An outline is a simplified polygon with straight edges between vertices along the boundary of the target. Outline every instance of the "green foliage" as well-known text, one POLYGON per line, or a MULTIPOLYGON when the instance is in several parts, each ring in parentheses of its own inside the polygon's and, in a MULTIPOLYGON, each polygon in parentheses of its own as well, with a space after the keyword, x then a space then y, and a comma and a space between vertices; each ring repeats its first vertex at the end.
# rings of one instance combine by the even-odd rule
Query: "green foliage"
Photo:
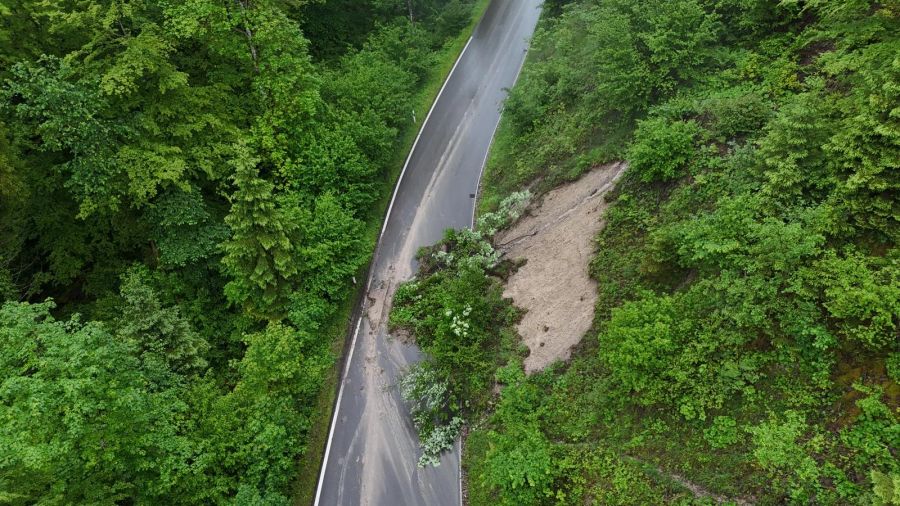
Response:
POLYGON ((413 22, 408 19, 406 2, 279 1, 139 0, 129 2, 0 0, 0 302, 12 301, 0 310, 0 501, 15 504, 286 504, 326 374, 334 364, 329 342, 336 312, 348 299, 352 278, 369 258, 372 248, 370 228, 407 130, 413 126, 409 112, 448 51, 443 47, 471 17, 473 2, 415 1, 413 22), (51 316, 51 296, 60 304, 51 316))
POLYGON ((474 428, 467 438, 464 463, 467 467, 469 499, 475 504, 545 505, 578 504, 693 504, 676 484, 661 480, 650 468, 601 444, 579 444, 557 439, 559 432, 555 430, 554 420, 568 418, 555 399, 547 396, 544 389, 548 386, 548 376, 525 377, 520 364, 511 363, 498 370, 497 379, 503 384, 499 401, 486 426, 474 428))
POLYGON ((649 60, 652 66, 652 75, 658 89, 667 91, 694 78, 699 74, 698 70, 712 55, 713 44, 718 41, 718 33, 721 28, 715 14, 707 12, 699 0, 677 0, 663 4, 643 4, 635 11, 641 27, 648 26, 637 35, 649 52, 649 60))
POLYGON ((713 421, 710 427, 704 431, 704 436, 707 442, 714 448, 724 448, 737 443, 740 439, 740 435, 737 427, 737 423, 734 418, 727 416, 716 416, 713 421))
POLYGON ((184 471, 177 461, 184 455, 191 455, 195 443, 184 437, 179 428, 189 409, 176 390, 158 382, 153 364, 142 364, 133 341, 116 337, 98 323, 81 323, 76 317, 67 322, 56 321, 49 313, 55 304, 47 302, 41 304, 9 303, 0 308, 0 341, 3 347, 0 360, 0 404, 2 468, 0 483, 14 504, 25 504, 39 500, 64 503, 112 503, 126 496, 149 502, 184 471))
POLYGON ((116 208, 121 200, 122 187, 112 183, 122 171, 112 149, 117 136, 125 134, 126 125, 118 125, 102 118, 103 97, 86 84, 80 86, 67 80, 74 70, 56 57, 46 57, 34 63, 22 62, 12 68, 12 78, 7 81, 3 96, 4 108, 16 119, 22 133, 33 132, 40 137, 32 141, 37 149, 49 153, 66 153, 71 160, 62 163, 58 170, 69 175, 66 186, 71 188, 80 204, 80 216, 86 216, 98 210, 116 208))
POLYGON ((635 132, 635 139, 626 156, 631 168, 644 182, 661 181, 671 180, 679 176, 680 170, 690 161, 694 154, 694 138, 699 130, 694 122, 670 122, 660 118, 643 121, 639 123, 635 132))
MULTIPOLYGON (((727 31, 720 22, 720 13, 711 9, 710 2, 690 0, 651 3, 634 0, 576 1, 562 9, 562 13, 539 26, 532 43, 527 64, 506 102, 503 123, 485 171, 485 204, 493 207, 509 194, 538 179, 540 192, 575 177, 593 165, 621 157, 634 121, 643 117, 650 106, 675 92, 677 87, 706 80, 706 69, 722 58, 717 42, 727 31)), ((680 124, 672 127, 684 135, 671 138, 675 146, 660 149, 657 155, 679 157, 687 147, 675 140, 685 138, 688 127, 680 124)), ((669 160, 653 159, 646 162, 668 164, 669 160)))
POLYGON ((97 323, 82 324, 76 317, 66 322, 55 321, 48 312, 54 304, 6 304, 0 312, 4 345, 0 394, 4 399, 2 421, 4 490, 17 497, 16 504, 39 499, 66 502, 107 502, 130 496, 139 502, 221 500, 238 491, 238 497, 252 489, 260 498, 277 499, 288 484, 297 454, 302 453, 304 432, 308 428, 309 406, 332 362, 327 345, 284 325, 272 323, 264 331, 245 336, 247 350, 238 366, 239 379, 232 391, 219 395, 207 381, 188 382, 203 363, 193 331, 174 308, 162 308, 140 270, 129 273, 123 283, 123 318, 115 335, 97 323), (204 417, 192 422, 188 415, 197 408, 204 417))
POLYGON ((424 361, 411 367, 401 378, 398 385, 401 395, 410 405, 410 414, 417 428, 426 426, 446 407, 444 404, 448 387, 448 382, 441 378, 431 362, 424 361))
POLYGON ((296 457, 305 453, 304 436, 309 427, 310 407, 332 361, 327 343, 319 342, 311 335, 282 324, 270 323, 263 331, 245 335, 247 350, 238 367, 241 378, 231 394, 220 400, 216 406, 219 416, 227 422, 221 435, 234 445, 234 453, 225 461, 236 471, 245 473, 239 482, 245 487, 253 487, 263 497, 278 498, 291 481, 296 457), (226 431, 230 429, 238 432, 230 436, 226 431))
POLYGON ((668 369, 669 360, 677 348, 678 333, 684 333, 687 329, 681 327, 681 320, 677 315, 672 299, 668 298, 659 299, 650 298, 629 304, 614 310, 607 332, 601 334, 601 345, 606 362, 626 391, 635 391, 643 403, 650 404, 657 402, 668 395, 668 382, 658 377, 659 373, 668 369))
POLYGON ((491 434, 493 446, 486 456, 486 466, 488 470, 483 478, 486 484, 501 491, 502 504, 535 504, 544 496, 550 494, 549 486, 553 479, 549 443, 535 424, 515 424, 508 433, 498 434, 491 434))
POLYGON ((783 420, 773 417, 749 429, 754 447, 753 454, 757 463, 774 477, 789 476, 793 499, 798 500, 809 497, 807 488, 816 485, 820 472, 814 459, 809 456, 798 440, 806 430, 805 419, 795 411, 789 411, 784 414, 783 420))
POLYGON ((299 271, 294 259, 299 226, 273 194, 274 185, 260 177, 256 165, 259 161, 254 159, 246 146, 239 151, 242 157, 235 161, 234 182, 236 189, 231 198, 232 204, 230 212, 225 221, 231 230, 231 237, 223 246, 224 254, 222 262, 233 279, 226 287, 226 293, 232 302, 245 305, 256 315, 277 315, 282 310, 291 287, 290 282, 299 271))
POLYGON ((520 192, 516 192, 507 197, 501 202, 498 210, 494 212, 481 214, 478 219, 477 230, 488 236, 493 236, 498 231, 516 221, 521 216, 531 199, 531 194, 528 190, 520 192))
POLYGON ((463 422, 459 416, 451 416, 452 411, 448 405, 448 383, 446 379, 441 379, 432 362, 423 362, 414 366, 401 377, 399 387, 402 398, 410 405, 410 413, 421 441, 422 453, 418 462, 419 467, 440 465, 440 457, 443 452, 452 449, 460 434, 463 422))
POLYGON ((886 371, 890 379, 896 383, 900 384, 900 352, 896 352, 889 355, 886 361, 886 371))
MULTIPOLYGON (((900 310, 897 306, 898 162, 898 12, 896 6, 869 2, 706 0, 651 3, 622 0, 553 2, 541 23, 519 83, 511 93, 484 180, 484 211, 497 209, 505 196, 524 188, 540 194, 598 164, 625 158, 631 166, 610 198, 591 271, 598 283, 594 341, 585 340, 567 366, 526 379, 543 397, 529 405, 536 428, 494 413, 480 433, 473 431, 469 467, 471 503, 569 504, 616 503, 628 493, 635 503, 673 503, 680 499, 657 480, 648 484, 621 459, 624 454, 656 467, 660 478, 677 475, 727 499, 776 504, 859 504, 891 500, 897 468, 897 362, 900 310), (523 443, 542 449, 549 439, 553 465, 562 469, 531 497, 483 480, 489 462, 503 462, 496 443, 503 434, 519 434, 523 443), (615 473, 635 477, 617 496, 615 473), (590 488, 591 479, 603 483, 603 494, 590 488)), ((502 449, 511 457, 525 454, 513 443, 502 449)))
POLYGON ((862 470, 867 466, 878 466, 891 472, 900 471, 900 467, 892 451, 900 441, 900 413, 884 404, 882 388, 875 387, 866 387, 862 385, 854 385, 855 389, 866 396, 856 401, 855 405, 859 410, 859 415, 854 424, 841 431, 840 436, 841 442, 849 449, 850 456, 862 470))
POLYGON ((873 485, 873 491, 874 497, 873 504, 877 506, 887 506, 900 504, 900 475, 896 474, 889 475, 873 470, 871 473, 871 478, 873 485))
POLYGON ((765 125, 772 115, 771 105, 758 90, 737 87, 724 90, 702 101, 702 111, 712 116, 713 126, 711 134, 722 140, 729 140, 739 136, 752 135, 765 125))
POLYGON ((824 293, 823 304, 841 333, 850 340, 876 350, 895 346, 900 322, 900 259, 895 252, 883 258, 865 256, 853 251, 841 257, 830 251, 816 267, 824 293))
POLYGON ((228 228, 213 213, 197 189, 187 192, 171 192, 161 197, 151 206, 146 216, 153 228, 152 237, 159 251, 159 263, 170 268, 175 268, 207 261, 217 256, 219 246, 228 236, 228 228))
POLYGON ((536 397, 538 393, 534 387, 526 383, 523 372, 517 364, 512 364, 501 370, 500 379, 507 384, 502 392, 495 416, 505 429, 503 433, 489 432, 490 447, 485 458, 484 476, 478 478, 488 486, 501 491, 501 504, 535 504, 540 502, 541 498, 552 494, 550 486, 554 478, 554 470, 551 445, 537 423, 537 412, 533 409, 538 403, 536 397))
POLYGON ((346 289, 346 282, 368 259, 373 246, 369 241, 363 239, 364 224, 340 204, 339 200, 330 193, 317 197, 313 205, 312 216, 300 216, 302 246, 294 262, 300 266, 301 279, 299 286, 303 293, 308 293, 329 301, 337 301, 342 297, 346 289))
POLYGON ((421 467, 439 465, 441 453, 452 448, 459 435, 463 420, 456 416, 449 417, 448 394, 449 385, 447 380, 442 378, 432 362, 425 361, 415 365, 402 376, 398 385, 402 398, 408 403, 411 417, 421 440, 422 454, 417 465, 421 467))
POLYGON ((502 299, 499 281, 487 275, 496 267, 499 255, 481 233, 467 230, 448 230, 444 241, 419 253, 420 278, 401 285, 395 293, 389 321, 392 329, 410 332, 418 345, 430 358, 405 374, 399 385, 402 396, 410 405, 411 414, 425 452, 419 465, 437 464, 439 452, 451 447, 465 415, 483 408, 496 363, 490 356, 500 347, 501 334, 517 317, 509 302, 502 299))
POLYGON ((600 334, 600 359, 608 368, 623 396, 633 395, 638 403, 645 405, 667 404, 678 410, 685 419, 706 419, 707 410, 721 408, 726 401, 742 393, 753 393, 753 386, 759 379, 765 357, 743 350, 748 340, 724 321, 730 311, 729 300, 715 296, 715 287, 698 285, 686 293, 663 297, 648 295, 615 309, 605 331, 600 334), (717 368, 709 368, 709 362, 717 363, 717 368))
POLYGON ((123 277, 121 288, 122 307, 121 314, 115 321, 116 336, 131 343, 141 357, 145 368, 149 370, 156 370, 163 374, 171 372, 186 376, 199 373, 206 369, 207 364, 204 357, 209 347, 208 343, 194 331, 190 324, 180 313, 178 307, 164 307, 155 291, 148 283, 149 274, 145 269, 137 268, 127 272, 123 277))

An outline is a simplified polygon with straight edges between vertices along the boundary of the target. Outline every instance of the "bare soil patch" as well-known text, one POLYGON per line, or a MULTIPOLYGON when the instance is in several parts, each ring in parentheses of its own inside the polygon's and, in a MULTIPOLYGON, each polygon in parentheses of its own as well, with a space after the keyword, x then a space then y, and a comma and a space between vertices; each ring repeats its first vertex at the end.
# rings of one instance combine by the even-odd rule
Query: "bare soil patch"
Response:
POLYGON ((589 276, 589 263, 595 249, 595 237, 605 224, 603 214, 607 206, 603 196, 612 189, 627 167, 623 161, 596 167, 577 180, 555 189, 544 196, 540 202, 531 205, 528 210, 512 227, 497 235, 495 242, 507 259, 527 261, 507 281, 504 296, 511 298, 516 306, 527 311, 516 329, 531 352, 524 362, 526 372, 531 373, 542 369, 555 361, 568 359, 571 349, 591 327, 597 295, 595 282, 589 276))

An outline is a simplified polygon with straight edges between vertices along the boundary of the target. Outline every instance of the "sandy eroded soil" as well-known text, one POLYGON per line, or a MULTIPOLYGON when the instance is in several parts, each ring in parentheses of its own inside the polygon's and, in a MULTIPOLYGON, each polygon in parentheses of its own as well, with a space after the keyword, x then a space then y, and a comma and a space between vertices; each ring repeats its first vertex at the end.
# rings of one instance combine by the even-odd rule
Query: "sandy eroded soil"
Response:
POLYGON ((555 189, 530 206, 528 211, 511 227, 497 235, 495 242, 507 258, 527 260, 508 280, 503 296, 512 298, 516 306, 527 311, 516 329, 531 352, 525 361, 526 372, 538 371, 557 360, 567 360, 571 349, 589 329, 592 323, 597 295, 595 281, 590 278, 588 268, 595 249, 595 237, 604 225, 603 214, 607 206, 603 198, 628 167, 624 162, 618 162, 597 167, 575 181, 555 189))

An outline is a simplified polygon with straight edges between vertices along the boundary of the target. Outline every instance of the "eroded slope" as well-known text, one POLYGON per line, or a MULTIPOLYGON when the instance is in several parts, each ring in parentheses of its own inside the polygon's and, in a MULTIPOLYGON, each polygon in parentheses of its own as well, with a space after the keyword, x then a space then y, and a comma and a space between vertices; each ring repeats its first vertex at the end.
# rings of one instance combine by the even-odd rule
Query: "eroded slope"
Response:
POLYGON ((627 167, 626 163, 618 162, 597 167, 575 181, 555 189, 548 193, 511 227, 497 236, 496 243, 508 259, 522 259, 526 261, 508 280, 504 296, 512 299, 517 306, 527 311, 516 329, 531 352, 525 360, 525 368, 528 373, 542 369, 554 361, 567 359, 571 349, 591 326, 597 294, 595 281, 590 278, 588 267, 594 251, 594 238, 604 225, 603 213, 607 206, 603 196, 611 189, 627 167))

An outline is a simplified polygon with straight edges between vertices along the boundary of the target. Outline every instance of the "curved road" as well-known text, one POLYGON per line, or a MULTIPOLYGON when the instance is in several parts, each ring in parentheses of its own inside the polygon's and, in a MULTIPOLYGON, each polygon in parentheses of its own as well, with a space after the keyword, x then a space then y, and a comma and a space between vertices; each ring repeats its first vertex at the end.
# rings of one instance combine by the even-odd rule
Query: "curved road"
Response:
POLYGON ((385 332, 390 299, 398 283, 414 275, 416 249, 440 240, 445 229, 470 227, 479 178, 500 114, 502 101, 517 77, 540 12, 541 0, 493 0, 448 78, 420 132, 400 177, 376 251, 367 286, 367 295, 357 323, 339 393, 316 495, 315 506, 401 506, 405 505, 452 506, 460 505, 459 450, 444 454, 439 467, 418 468, 416 463, 420 454, 417 437, 395 386, 400 373, 421 358, 418 349, 391 339, 385 332))

